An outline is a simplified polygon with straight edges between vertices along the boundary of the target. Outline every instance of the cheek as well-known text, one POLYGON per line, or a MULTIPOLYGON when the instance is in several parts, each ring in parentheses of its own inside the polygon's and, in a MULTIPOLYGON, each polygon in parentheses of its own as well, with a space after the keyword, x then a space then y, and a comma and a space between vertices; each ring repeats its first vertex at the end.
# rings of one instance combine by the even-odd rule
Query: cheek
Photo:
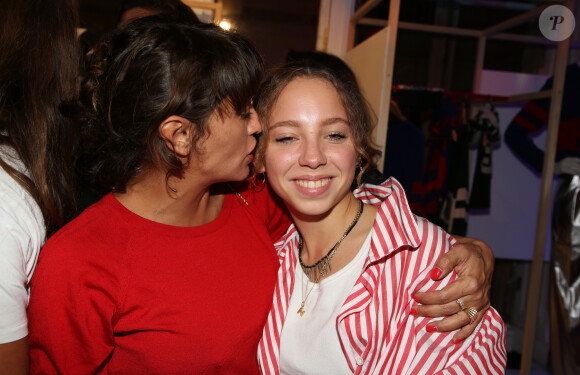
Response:
POLYGON ((244 152, 248 146, 249 142, 250 142, 248 137, 241 134, 235 133, 231 133, 224 137, 222 142, 222 146, 224 150, 228 150, 233 153, 244 152))
POLYGON ((333 159, 337 165, 339 165, 343 172, 347 172, 352 171, 353 174, 356 169, 358 161, 358 156, 355 150, 346 150, 337 150, 332 154, 333 159))
POLYGON ((267 174, 273 178, 281 175, 293 165, 292 156, 287 153, 270 149, 265 152, 264 159, 264 166, 267 174))
POLYGON ((264 155, 263 162, 264 167, 266 172, 270 175, 274 175, 276 172, 276 167, 277 165, 275 155, 272 151, 268 150, 267 150, 264 155))

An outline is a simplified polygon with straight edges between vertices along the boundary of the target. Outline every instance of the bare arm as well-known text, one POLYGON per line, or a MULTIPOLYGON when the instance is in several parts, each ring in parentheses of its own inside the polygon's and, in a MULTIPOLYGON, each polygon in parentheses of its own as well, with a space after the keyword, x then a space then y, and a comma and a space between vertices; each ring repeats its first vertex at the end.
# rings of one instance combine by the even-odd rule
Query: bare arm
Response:
POLYGON ((430 331, 444 332, 462 328, 453 338, 454 342, 460 342, 472 334, 476 326, 482 320, 483 315, 490 305, 489 294, 494 265, 494 257, 491 248, 481 240, 454 236, 459 243, 449 251, 439 258, 431 274, 432 279, 438 280, 448 275, 453 269, 457 274, 457 280, 441 290, 424 293, 417 293, 413 296, 418 304, 413 306, 418 316, 428 316, 432 317, 447 316, 442 320, 428 325, 430 331), (473 307, 478 311, 472 324, 468 315, 462 310, 456 300, 460 298, 464 308, 473 307))
POLYGON ((0 344, 0 375, 27 375, 29 372, 29 342, 28 336, 21 339, 10 343, 0 344))

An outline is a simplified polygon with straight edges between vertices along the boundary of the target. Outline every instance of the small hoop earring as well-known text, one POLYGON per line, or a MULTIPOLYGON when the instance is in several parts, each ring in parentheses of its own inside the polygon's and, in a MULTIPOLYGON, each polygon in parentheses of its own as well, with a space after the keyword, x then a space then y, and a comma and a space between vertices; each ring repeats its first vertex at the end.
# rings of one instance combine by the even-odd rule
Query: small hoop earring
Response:
POLYGON ((356 167, 358 168, 362 168, 363 163, 363 159, 361 155, 359 155, 357 159, 357 162, 356 167))
POLYGON ((266 179, 266 174, 263 172, 253 176, 252 177, 251 181, 253 186, 256 188, 261 188, 265 185, 266 179))

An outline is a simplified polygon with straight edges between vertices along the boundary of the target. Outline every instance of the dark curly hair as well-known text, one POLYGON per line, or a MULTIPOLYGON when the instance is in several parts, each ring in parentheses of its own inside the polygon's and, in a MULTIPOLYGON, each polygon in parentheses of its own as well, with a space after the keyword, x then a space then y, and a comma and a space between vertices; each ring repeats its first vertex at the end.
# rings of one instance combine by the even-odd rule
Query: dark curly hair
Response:
POLYGON ((92 182, 108 190, 125 191, 128 182, 146 168, 157 168, 166 172, 166 176, 182 177, 185 164, 167 148, 158 131, 158 126, 171 115, 181 116, 192 122, 196 128, 192 141, 194 153, 200 151, 195 147, 200 139, 208 134, 207 124, 210 117, 216 111, 220 116, 231 110, 239 114, 246 112, 256 91, 263 72, 263 62, 256 50, 246 39, 234 32, 225 31, 215 25, 192 22, 179 22, 163 16, 152 16, 137 20, 94 48, 90 55, 90 69, 81 89, 81 100, 92 112, 83 127, 83 164, 92 178, 92 182))
POLYGON ((262 84, 254 102, 254 106, 259 116, 263 126, 263 133, 257 151, 257 163, 262 165, 266 145, 267 133, 270 114, 279 96, 285 87, 294 79, 302 77, 323 79, 330 83, 336 89, 347 114, 356 149, 361 159, 361 167, 356 179, 359 185, 363 174, 367 171, 376 167, 376 160, 380 153, 372 141, 372 132, 375 124, 370 107, 363 95, 353 72, 339 57, 322 52, 303 52, 305 53, 294 54, 281 66, 272 70, 262 84))

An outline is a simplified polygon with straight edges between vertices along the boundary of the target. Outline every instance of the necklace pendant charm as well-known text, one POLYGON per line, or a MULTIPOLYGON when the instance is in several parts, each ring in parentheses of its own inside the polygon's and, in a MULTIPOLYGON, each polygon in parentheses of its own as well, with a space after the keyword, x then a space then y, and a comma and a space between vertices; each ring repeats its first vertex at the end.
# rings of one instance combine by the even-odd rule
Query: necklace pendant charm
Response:
POLYGON ((305 314, 305 310, 303 309, 305 304, 305 301, 302 301, 300 309, 296 313, 300 315, 301 318, 305 314))

